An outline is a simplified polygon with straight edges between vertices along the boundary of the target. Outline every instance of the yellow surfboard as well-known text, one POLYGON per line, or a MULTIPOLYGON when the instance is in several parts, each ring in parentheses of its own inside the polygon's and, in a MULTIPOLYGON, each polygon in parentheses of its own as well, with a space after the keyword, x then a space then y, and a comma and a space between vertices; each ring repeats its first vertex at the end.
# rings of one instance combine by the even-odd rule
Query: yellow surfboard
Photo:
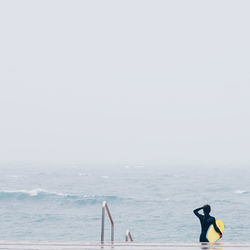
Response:
MULTIPOLYGON (((208 230, 207 233, 207 238, 209 242, 213 243, 220 239, 220 235, 216 232, 213 225, 211 225, 208 230)), ((221 221, 216 221, 216 224, 222 233, 224 232, 224 223, 221 221)))

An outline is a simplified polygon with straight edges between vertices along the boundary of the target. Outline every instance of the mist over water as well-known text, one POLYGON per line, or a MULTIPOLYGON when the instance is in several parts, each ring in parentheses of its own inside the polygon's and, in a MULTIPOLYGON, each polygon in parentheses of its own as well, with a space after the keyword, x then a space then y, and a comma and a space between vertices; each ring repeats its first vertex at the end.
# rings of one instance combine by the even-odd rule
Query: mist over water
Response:
MULTIPOLYGON (((198 219, 193 215, 192 210, 207 203, 211 205, 212 209, 211 215, 225 222, 224 242, 232 242, 247 241, 250 230, 248 221, 250 220, 250 187, 248 178, 250 171, 248 166, 163 166, 84 166, 80 165, 62 166, 43 166, 21 165, 13 166, 2 165, 0 169, 0 234, 2 240, 63 240, 99 241, 101 225, 101 207, 104 200, 108 201, 115 223, 115 241, 124 241, 126 229, 130 229, 135 241, 180 241, 193 242, 199 240, 200 227, 198 219)), ((109 222, 106 220, 106 233, 105 238, 108 242, 110 237, 109 222)))

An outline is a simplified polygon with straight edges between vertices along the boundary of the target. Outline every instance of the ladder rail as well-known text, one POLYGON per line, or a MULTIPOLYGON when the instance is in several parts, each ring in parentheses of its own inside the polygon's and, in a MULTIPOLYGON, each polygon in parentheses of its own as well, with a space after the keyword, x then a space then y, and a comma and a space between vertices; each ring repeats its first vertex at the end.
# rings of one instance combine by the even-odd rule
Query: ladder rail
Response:
POLYGON ((126 232, 125 240, 127 243, 130 239, 131 242, 133 242, 133 239, 130 231, 128 229, 126 232))
POLYGON ((104 235, 105 225, 104 227, 105 223, 105 210, 107 214, 110 222, 111 224, 111 242, 113 245, 114 241, 114 221, 112 217, 111 213, 106 201, 104 201, 102 205, 102 217, 101 234, 101 244, 104 244, 104 235))

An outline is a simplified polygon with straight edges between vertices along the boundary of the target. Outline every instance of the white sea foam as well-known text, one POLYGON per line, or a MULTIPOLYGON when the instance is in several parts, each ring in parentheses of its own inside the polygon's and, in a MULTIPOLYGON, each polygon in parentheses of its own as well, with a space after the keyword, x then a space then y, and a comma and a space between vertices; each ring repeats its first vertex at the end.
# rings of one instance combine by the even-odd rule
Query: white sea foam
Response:
POLYGON ((92 176, 92 174, 90 173, 81 172, 77 174, 80 176, 92 176))
POLYGON ((60 193, 56 192, 51 192, 44 189, 38 188, 30 190, 20 189, 22 190, 0 190, 0 193, 11 194, 25 194, 31 196, 38 196, 40 194, 48 194, 62 196, 67 196, 67 194, 60 193))
POLYGON ((38 188, 30 190, 21 189, 19 190, 0 190, 0 199, 5 200, 13 199, 22 201, 25 200, 33 200, 33 197, 35 201, 40 200, 47 201, 49 198, 50 202, 54 201, 56 202, 58 201, 63 202, 61 201, 70 202, 75 202, 82 205, 87 204, 92 204, 99 203, 104 200, 113 201, 122 200, 123 198, 117 196, 109 195, 91 195, 77 194, 79 195, 73 194, 67 194, 65 193, 48 191, 44 189, 38 188))
POLYGON ((17 175, 8 175, 5 177, 10 178, 19 178, 21 176, 17 175))
POLYGON ((129 168, 133 168, 140 169, 146 167, 142 165, 137 165, 133 166, 125 165, 124 168, 129 169, 129 168))
POLYGON ((235 190, 234 193, 239 194, 245 194, 249 192, 246 190, 235 190))
POLYGON ((138 169, 143 168, 145 167, 142 165, 138 165, 136 166, 134 167, 136 168, 140 168, 138 169))

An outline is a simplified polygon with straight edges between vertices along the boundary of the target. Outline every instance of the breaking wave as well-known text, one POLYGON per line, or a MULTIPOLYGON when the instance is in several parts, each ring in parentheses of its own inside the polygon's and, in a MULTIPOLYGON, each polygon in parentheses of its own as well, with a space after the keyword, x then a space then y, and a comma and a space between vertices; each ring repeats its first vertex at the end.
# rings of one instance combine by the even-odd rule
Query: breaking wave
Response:
POLYGON ((239 194, 245 194, 250 193, 246 190, 235 190, 234 193, 239 194))
POLYGON ((38 189, 28 190, 0 190, 0 200, 4 201, 4 200, 8 201, 10 200, 23 201, 27 200, 28 201, 36 201, 40 200, 41 201, 45 201, 66 202, 73 202, 81 205, 88 204, 95 204, 100 203, 105 200, 108 201, 112 202, 124 200, 120 197, 116 196, 109 195, 111 196, 101 195, 79 195, 67 194, 59 192, 54 192, 48 191, 44 189, 36 188, 38 189))

